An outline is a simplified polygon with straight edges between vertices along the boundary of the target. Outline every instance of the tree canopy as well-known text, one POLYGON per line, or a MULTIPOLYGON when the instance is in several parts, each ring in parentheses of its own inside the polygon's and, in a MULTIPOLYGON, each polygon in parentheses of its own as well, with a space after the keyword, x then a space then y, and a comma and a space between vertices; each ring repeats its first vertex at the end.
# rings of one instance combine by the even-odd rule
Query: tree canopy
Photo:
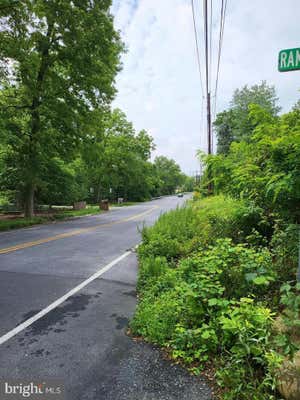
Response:
MULTIPOLYGON (((296 105, 290 112, 279 116, 275 115, 279 109, 274 106, 267 108, 266 104, 271 104, 269 91, 262 91, 267 96, 263 105, 250 103, 245 111, 250 129, 246 136, 235 136, 235 126, 228 124, 226 128, 229 137, 233 138, 230 146, 221 142, 222 146, 218 155, 204 156, 204 161, 211 174, 211 179, 216 193, 225 193, 237 198, 246 198, 267 211, 268 214, 275 213, 299 223, 300 212, 300 110, 296 105)), ((231 109, 218 114, 217 121, 225 120, 235 111, 231 109)), ((207 172, 202 183, 204 188, 207 183, 208 176, 207 172)))
POLYGON ((2 122, 1 127, 6 134, 7 143, 9 147, 6 164, 10 168, 15 170, 15 184, 18 188, 24 201, 26 215, 31 216, 33 212, 33 201, 35 192, 43 183, 43 172, 53 157, 59 157, 66 161, 71 160, 76 154, 78 147, 87 134, 86 122, 97 109, 106 107, 115 95, 114 78, 120 67, 120 56, 123 46, 118 34, 114 29, 112 17, 109 12, 111 1, 103 0, 89 1, 85 0, 72 2, 65 0, 46 2, 42 0, 24 0, 15 2, 17 6, 7 7, 5 3, 1 9, 0 53, 1 71, 0 115, 2 122))
POLYGON ((1 198, 14 203, 19 208, 23 207, 27 217, 32 217, 35 204, 56 204, 65 205, 82 199, 94 203, 104 198, 114 200, 121 197, 127 200, 142 200, 161 195, 174 193, 187 179, 174 161, 161 156, 151 163, 151 154, 154 149, 153 138, 144 130, 137 132, 120 109, 112 110, 111 103, 116 93, 115 78, 121 67, 120 58, 124 48, 118 32, 114 29, 113 18, 110 12, 111 0, 82 0, 78 1, 58 0, 17 0, 1 2, 0 11, 0 167, 1 198))
POLYGON ((278 99, 274 87, 269 85, 264 81, 260 84, 249 87, 247 85, 240 89, 235 90, 230 104, 230 108, 218 114, 214 125, 217 137, 217 152, 224 154, 228 153, 230 145, 233 141, 249 140, 255 127, 255 122, 249 118, 249 107, 253 104, 257 104, 270 115, 274 118, 280 110, 280 108, 277 104, 278 99))

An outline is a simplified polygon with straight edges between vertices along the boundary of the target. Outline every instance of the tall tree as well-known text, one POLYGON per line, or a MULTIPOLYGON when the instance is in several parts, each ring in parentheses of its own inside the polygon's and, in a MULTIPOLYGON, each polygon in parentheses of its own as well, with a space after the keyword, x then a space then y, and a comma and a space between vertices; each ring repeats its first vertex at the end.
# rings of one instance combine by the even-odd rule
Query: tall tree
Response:
POLYGON ((158 178, 160 182, 159 194, 162 195, 173 194, 177 188, 183 184, 185 179, 178 164, 172 159, 168 159, 167 157, 163 156, 155 157, 154 164, 158 178))
POLYGON ((7 142, 10 147, 14 162, 18 168, 19 186, 24 195, 25 214, 28 218, 33 215, 34 194, 40 182, 42 169, 48 161, 57 156, 65 160, 71 159, 84 136, 89 133, 82 130, 86 120, 93 111, 106 105, 113 99, 115 93, 114 78, 120 67, 120 54, 123 48, 118 33, 114 30, 112 17, 109 12, 112 0, 19 0, 11 7, 6 7, 6 1, 0 11, 0 47, 1 81, 0 116, 5 122, 5 129, 8 134, 7 142))
POLYGON ((300 110, 300 98, 295 104, 293 107, 293 110, 300 110))
POLYGON ((83 158, 90 178, 90 185, 94 190, 94 201, 98 201, 103 197, 121 197, 132 200, 141 200, 150 196, 151 188, 151 182, 150 175, 152 172, 149 162, 151 152, 154 148, 152 137, 143 130, 137 133, 134 128, 131 122, 128 121, 125 114, 121 110, 117 109, 113 111, 95 115, 94 127, 92 132, 86 140, 83 146, 83 158))
POLYGON ((280 110, 277 104, 278 98, 277 99, 275 88, 272 86, 266 85, 268 84, 264 81, 260 84, 249 87, 247 85, 240 89, 236 89, 233 95, 229 110, 219 113, 214 124, 216 132, 218 143, 217 149, 218 153, 222 153, 227 154, 229 150, 230 144, 234 141, 249 140, 255 127, 255 124, 249 116, 249 105, 254 104, 258 105, 265 111, 272 116, 276 116, 280 110))
POLYGON ((235 122, 233 110, 226 110, 218 114, 215 121, 214 125, 217 135, 217 152, 220 153, 227 154, 229 150, 231 144, 234 139, 234 122, 235 122))
MULTIPOLYGON (((255 104, 249 106, 249 117, 255 126, 251 140, 242 140, 233 142, 227 155, 222 154, 206 156, 204 160, 207 167, 211 168, 215 192, 227 194, 235 197, 247 199, 266 210, 268 215, 273 218, 278 213, 286 220, 290 219, 296 223, 300 223, 300 110, 295 109, 288 113, 275 118, 263 108, 255 104)), ((207 181, 207 172, 202 185, 204 186, 207 181)))

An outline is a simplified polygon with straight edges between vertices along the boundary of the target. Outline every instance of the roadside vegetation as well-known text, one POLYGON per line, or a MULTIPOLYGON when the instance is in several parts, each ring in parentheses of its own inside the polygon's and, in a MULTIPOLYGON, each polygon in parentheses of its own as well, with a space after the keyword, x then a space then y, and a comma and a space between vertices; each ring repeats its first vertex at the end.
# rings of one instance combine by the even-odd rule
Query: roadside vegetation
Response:
POLYGON ((27 227, 34 225, 46 223, 53 221, 57 221, 89 215, 94 215, 99 214, 102 212, 99 208, 99 206, 87 206, 87 208, 79 210, 66 210, 60 211, 56 209, 52 210, 52 212, 46 213, 30 218, 26 218, 22 217, 12 216, 8 214, 4 214, 2 220, 0 217, 0 231, 3 231, 20 228, 27 227), (7 216, 7 218, 4 217, 7 216))
POLYGON ((299 237, 300 171, 300 111, 297 106, 288 114, 277 116, 275 93, 273 89, 263 83, 251 88, 246 87, 235 93, 231 109, 217 116, 218 154, 210 157, 200 155, 206 167, 203 179, 195 194, 194 199, 185 206, 161 216, 155 226, 143 229, 143 241, 138 250, 140 265, 138 283, 139 303, 130 327, 132 334, 163 347, 173 359, 184 364, 195 374, 205 370, 214 371, 214 379, 219 388, 217 398, 228 400, 299 399, 299 374, 300 317, 300 286, 296 281, 299 237), (213 186, 214 195, 207 196, 207 187, 209 180, 213 186), (226 114, 226 123, 220 121, 226 114), (230 137, 230 143, 223 144, 230 137))
POLYGON ((178 186, 183 186, 188 179, 174 160, 159 155, 153 162, 149 159, 155 147, 152 137, 144 130, 137 132, 120 109, 112 109, 111 104, 116 94, 115 78, 121 67, 121 56, 125 48, 119 34, 114 28, 113 17, 110 12, 111 1, 99 2, 72 2, 65 0, 50 3, 43 0, 14 2, 5 1, 0 7, 0 181, 0 205, 15 205, 15 210, 24 211, 26 217, 32 219, 38 206, 42 204, 61 205, 71 205, 75 202, 84 201, 90 204, 98 204, 103 199, 114 201, 121 197, 126 201, 141 201, 157 196, 173 193, 178 186))

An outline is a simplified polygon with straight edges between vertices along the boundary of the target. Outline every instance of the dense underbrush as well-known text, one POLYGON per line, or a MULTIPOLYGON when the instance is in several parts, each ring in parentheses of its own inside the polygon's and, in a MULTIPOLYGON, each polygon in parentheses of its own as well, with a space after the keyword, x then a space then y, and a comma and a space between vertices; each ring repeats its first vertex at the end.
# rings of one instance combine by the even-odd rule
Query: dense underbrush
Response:
POLYGON ((143 230, 143 242, 138 251, 140 263, 138 286, 140 300, 131 327, 133 334, 142 336, 147 340, 168 349, 172 357, 188 366, 193 372, 198 373, 205 368, 207 362, 213 360, 216 370, 216 381, 222 389, 222 398, 228 400, 250 400, 280 399, 276 386, 281 363, 288 357, 292 357, 297 348, 293 340, 293 331, 300 327, 299 314, 300 305, 295 276, 297 261, 297 228, 293 225, 285 225, 278 219, 264 215, 263 210, 246 202, 218 196, 195 201, 186 206, 162 215, 154 226, 143 230), (276 332, 274 321, 279 313, 285 328, 276 332))

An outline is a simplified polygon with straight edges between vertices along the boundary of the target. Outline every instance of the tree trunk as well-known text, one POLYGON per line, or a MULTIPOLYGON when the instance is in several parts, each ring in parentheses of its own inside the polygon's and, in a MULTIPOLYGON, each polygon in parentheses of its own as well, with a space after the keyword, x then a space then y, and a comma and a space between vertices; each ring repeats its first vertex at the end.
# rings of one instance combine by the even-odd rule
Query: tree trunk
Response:
POLYGON ((31 183, 29 183, 26 187, 25 191, 24 206, 24 210, 25 218, 32 218, 34 215, 34 185, 31 183))
POLYGON ((101 199, 101 184, 100 181, 98 185, 97 196, 97 203, 99 203, 101 199))
POLYGON ((32 218, 34 215, 34 197, 36 176, 38 171, 37 152, 38 137, 40 130, 40 113, 39 108, 41 104, 41 97, 43 89, 43 86, 46 74, 50 65, 49 56, 49 51, 51 43, 51 38, 53 31, 54 23, 52 22, 48 24, 47 35, 47 43, 42 47, 40 65, 37 77, 36 85, 32 101, 31 110, 31 126, 28 159, 29 166, 28 183, 25 188, 24 209, 25 218, 32 218))

